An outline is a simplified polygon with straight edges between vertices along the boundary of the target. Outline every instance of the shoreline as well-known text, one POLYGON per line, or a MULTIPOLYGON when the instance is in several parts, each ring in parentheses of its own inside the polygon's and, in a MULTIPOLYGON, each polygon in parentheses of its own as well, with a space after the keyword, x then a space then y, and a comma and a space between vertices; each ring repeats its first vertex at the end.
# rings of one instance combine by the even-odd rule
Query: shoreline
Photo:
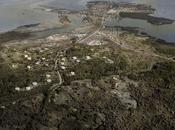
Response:
POLYGON ((153 38, 156 42, 160 42, 160 44, 169 45, 175 47, 175 42, 169 42, 163 39, 154 37, 154 36, 149 35, 149 34, 144 32, 140 32, 140 34, 139 34, 139 30, 138 29, 140 28, 136 27, 130 27, 116 26, 105 26, 105 28, 116 28, 117 29, 118 28, 124 31, 126 31, 130 33, 135 33, 133 34, 139 35, 141 34, 142 36, 146 36, 153 40, 153 38))
MULTIPOLYGON (((42 31, 30 32, 20 32, 20 30, 16 30, 22 28, 26 29, 34 26, 35 27, 39 25, 38 23, 38 25, 34 24, 28 24, 30 25, 21 26, 14 30, 8 31, 9 32, 0 33, 0 37, 1 41, 0 39, 1 45, 2 45, 15 40, 20 40, 20 41, 25 39, 29 39, 35 37, 36 34, 41 32, 42 31)), ((175 47, 175 42, 169 42, 163 39, 154 37, 144 32, 141 32, 139 33, 138 27, 129 27, 115 26, 111 27, 109 26, 104 27, 107 28, 117 28, 115 29, 119 28, 123 31, 125 31, 129 33, 133 33, 138 36, 144 36, 149 37, 150 42, 151 41, 154 41, 160 44, 161 45, 165 45, 175 47)))
POLYGON ((154 25, 160 25, 171 24, 175 21, 173 20, 161 17, 159 17, 151 16, 150 14, 146 13, 129 13, 123 12, 119 14, 121 15, 120 16, 123 18, 129 18, 136 19, 145 20, 149 23, 153 24, 154 25))
MULTIPOLYGON (((124 12, 120 12, 120 16, 123 18, 128 18, 141 20, 145 20, 150 24, 159 26, 167 24, 172 24, 174 21, 170 19, 162 18, 160 17, 150 16, 150 13, 146 12, 148 13, 139 12, 141 13, 135 12, 130 12, 132 13, 124 12)), ((40 23, 31 23, 33 24, 28 24, 19 26, 14 29, 0 33, 1 37, 3 35, 9 34, 9 33, 13 34, 18 37, 18 33, 33 33, 30 29, 34 28, 32 27, 40 28, 38 27, 42 24, 40 23), (26 30, 29 29, 29 31, 26 30), (17 32, 16 35, 15 32, 17 32)), ((58 9, 54 7, 39 5, 38 7, 43 10, 47 12, 51 12, 66 15, 72 15, 76 13, 77 14, 84 15, 80 13, 82 13, 82 10, 77 11, 66 9, 62 8, 58 9)), ((124 7, 125 8, 135 7, 135 8, 139 10, 139 9, 147 11, 150 10, 151 13, 154 9, 145 5, 140 5, 129 3, 114 3, 116 2, 112 3, 113 6, 117 6, 119 5, 124 7)), ((150 35, 143 31, 143 32, 140 33, 148 36, 166 44, 175 44, 175 42, 169 42, 164 39, 158 38, 155 37, 150 35)), ((139 32, 138 28, 140 27, 122 27, 118 26, 124 30, 126 30, 129 32, 134 32, 135 34, 139 32)), ((96 6, 96 5, 106 2, 99 1, 91 1, 93 2, 88 2, 87 5, 90 4, 89 6, 96 6)), ((85 10, 85 14, 89 12, 90 10, 88 8, 83 10, 84 12, 85 10)), ((42 30, 41 31, 49 29, 47 26, 42 30)), ((40 32, 37 30, 33 32, 40 32)), ((107 2, 105 3, 107 4, 111 4, 107 2)), ((114 26, 113 26, 114 28, 116 27, 114 26)), ((20 34, 19 37, 20 39, 20 34)))
MULTIPOLYGON (((0 128, 15 129, 42 130, 46 129, 55 130, 61 129, 65 130, 108 129, 121 129, 125 130, 130 129, 168 129, 175 128, 175 124, 171 123, 175 113, 174 91, 175 85, 175 46, 170 46, 162 40, 154 38, 145 33, 141 32, 139 27, 127 27, 106 25, 103 20, 116 15, 115 9, 111 9, 115 14, 110 14, 106 17, 100 15, 107 11, 103 7, 105 6, 102 1, 99 8, 95 8, 95 12, 101 14, 99 15, 89 14, 88 10, 80 11, 76 14, 71 13, 59 14, 57 19, 48 19, 57 23, 37 23, 20 26, 14 30, 0 34, 0 73, 1 71, 0 80, 0 114, 4 116, 0 116, 0 128)), ((133 23, 129 22, 129 25, 133 23)))

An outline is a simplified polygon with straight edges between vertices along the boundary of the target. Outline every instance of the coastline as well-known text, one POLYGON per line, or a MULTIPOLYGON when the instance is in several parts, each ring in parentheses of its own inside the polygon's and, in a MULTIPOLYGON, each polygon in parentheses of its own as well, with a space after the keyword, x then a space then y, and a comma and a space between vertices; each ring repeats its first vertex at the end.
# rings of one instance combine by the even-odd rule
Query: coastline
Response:
POLYGON ((161 17, 159 17, 151 16, 150 14, 146 13, 129 13, 123 12, 119 14, 121 15, 120 16, 123 18, 127 18, 138 19, 145 20, 149 23, 153 24, 154 25, 160 25, 171 24, 175 21, 173 20, 161 17))
MULTIPOLYGON (((138 27, 107 26, 102 20, 115 18, 118 13, 115 9, 111 8, 110 3, 101 2, 97 3, 86 10, 80 11, 76 13, 61 9, 56 19, 51 19, 55 23, 43 23, 38 22, 31 24, 26 24, 8 32, 0 33, 0 94, 0 125, 0 129, 37 130, 105 130, 122 129, 120 130, 137 129, 167 129, 175 128, 175 124, 171 121, 175 114, 175 104, 174 100, 175 90, 175 46, 170 45, 165 41, 158 39, 140 31, 138 27), (103 12, 106 12, 106 8, 112 12, 105 17, 103 12)), ((128 4, 123 9, 130 9, 129 11, 133 11, 128 4)), ((134 9, 135 13, 141 11, 134 9)), ((159 27, 164 25, 155 25, 159 27)), ((140 6, 142 10, 144 6, 140 6)))
POLYGON ((126 31, 130 33, 135 33, 133 34, 140 36, 138 35, 149 37, 150 40, 154 40, 154 41, 164 45, 168 45, 174 47, 175 47, 175 42, 169 42, 163 39, 154 37, 154 36, 149 35, 149 34, 144 32, 140 32, 138 29, 140 28, 136 27, 130 27, 116 26, 106 26, 104 27, 108 29, 109 27, 109 29, 112 28, 116 28, 117 29, 118 28, 124 31, 126 31))

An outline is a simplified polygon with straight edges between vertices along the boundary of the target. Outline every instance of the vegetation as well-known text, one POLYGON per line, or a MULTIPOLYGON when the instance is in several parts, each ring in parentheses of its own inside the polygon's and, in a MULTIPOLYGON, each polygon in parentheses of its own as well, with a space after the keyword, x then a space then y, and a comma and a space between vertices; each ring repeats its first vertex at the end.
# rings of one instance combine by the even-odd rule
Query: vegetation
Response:
POLYGON ((90 47, 86 45, 77 45, 67 50, 66 55, 67 57, 71 58, 74 56, 75 56, 79 58, 81 62, 79 63, 69 63, 68 71, 72 71, 76 73, 76 76, 70 78, 70 76, 67 77, 65 73, 64 77, 65 81, 66 84, 70 84, 71 81, 76 80, 92 79, 95 80, 99 79, 104 76, 106 76, 115 75, 126 71, 128 66, 128 64, 126 60, 122 54, 113 54, 112 52, 108 53, 102 52, 101 51, 108 47, 107 46, 95 47, 90 47), (86 60, 85 57, 87 56, 91 56, 93 58, 90 60, 86 60), (110 58, 110 60, 114 63, 109 63, 105 60, 109 60, 102 57, 110 58), (94 56, 94 53, 95 51, 98 56, 94 56), (93 48, 94 50, 92 51, 91 49, 93 48))
POLYGON ((0 44, 6 42, 8 42, 14 40, 22 40, 30 37, 32 35, 28 33, 24 33, 12 31, 10 32, 8 32, 0 35, 0 44))
MULTIPOLYGON (((143 118, 142 123, 143 121, 147 127, 157 129, 174 129, 175 127, 175 120, 173 117, 175 109, 174 107, 175 103, 175 96, 174 98, 175 92, 175 63, 169 62, 161 62, 163 63, 158 63, 153 66, 152 70, 145 72, 129 75, 130 78, 136 81, 140 82, 139 87, 130 86, 130 90, 133 96, 138 102, 138 111, 133 115, 136 116, 139 114, 143 118)), ((142 122, 137 122, 139 124, 142 122)))
POLYGON ((174 21, 169 19, 157 17, 151 16, 147 13, 129 13, 123 12, 119 15, 124 18, 129 18, 140 19, 147 20, 149 23, 157 25, 170 24, 174 23, 172 22, 174 21))
MULTIPOLYGON (((0 119, 0 126, 12 126, 10 127, 19 126, 19 129, 32 129, 37 130, 41 127, 48 128, 53 126, 60 129, 117 129, 153 129, 158 130, 171 129, 175 129, 174 109, 175 101, 175 63, 162 61, 162 62, 154 64, 152 68, 150 66, 154 62, 161 61, 157 58, 155 61, 154 57, 144 55, 144 51, 153 53, 152 48, 155 53, 170 57, 174 56, 174 48, 169 47, 161 44, 159 45, 150 39, 144 42, 149 49, 143 51, 143 55, 139 53, 118 47, 117 45, 112 43, 99 46, 90 46, 83 44, 79 44, 75 43, 67 48, 65 52, 53 47, 48 48, 44 47, 18 48, 5 48, 1 47, 0 66, 0 78, 1 108, 5 103, 6 109, 0 109, 0 113, 4 115, 0 119), (137 102, 137 109, 127 109, 119 99, 117 93, 119 93, 116 84, 118 81, 120 86, 127 84, 126 94, 130 94, 131 98, 137 102), (49 88, 59 83, 57 74, 55 70, 55 63, 56 55, 58 61, 57 66, 63 80, 63 84, 55 91, 49 96, 49 88), (38 87, 32 91, 24 92, 19 92, 15 91, 15 87, 19 87, 23 88, 35 82, 39 82, 41 87, 38 87), (47 83, 46 76, 47 73, 51 74, 52 83, 47 83), (21 97, 25 98, 25 101, 20 100, 17 104, 12 105, 12 101, 15 101, 22 98, 21 97), (31 56, 31 59, 25 58, 25 54, 31 56), (32 69, 28 70, 26 65, 30 65, 32 69), (75 75, 70 75, 70 72, 75 72, 75 75), (18 65, 17 68, 11 66, 13 65, 18 65), (91 59, 86 59, 88 55, 91 59), (63 65, 66 69, 62 69, 63 65), (10 102, 9 106, 6 105, 10 102)), ((141 43, 135 46, 140 46, 144 49, 145 46, 141 43)), ((121 93, 121 95, 126 95, 121 93)))
POLYGON ((168 56, 169 57, 174 57, 175 55, 175 46, 173 45, 168 45, 164 42, 157 42, 154 40, 150 38, 150 40, 149 38, 146 42, 145 40, 145 43, 148 44, 154 48, 156 53, 168 56))

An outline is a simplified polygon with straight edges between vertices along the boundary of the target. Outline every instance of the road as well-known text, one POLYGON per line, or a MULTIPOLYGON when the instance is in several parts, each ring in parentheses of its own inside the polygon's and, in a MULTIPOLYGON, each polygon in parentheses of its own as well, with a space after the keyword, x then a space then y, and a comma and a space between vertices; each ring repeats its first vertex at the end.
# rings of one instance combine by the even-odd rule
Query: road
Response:
MULTIPOLYGON (((116 44, 123 49, 129 50, 134 52, 143 54, 143 51, 138 50, 127 47, 125 43, 123 41, 122 43, 124 44, 121 44, 121 41, 117 40, 119 41, 115 40, 114 39, 112 36, 107 36, 109 35, 101 31, 99 31, 99 34, 103 35, 104 37, 116 44)), ((175 62, 174 58, 173 60, 174 57, 170 57, 170 58, 163 56, 153 53, 149 54, 150 53, 144 53, 145 56, 151 56, 160 58, 166 60, 173 62, 175 62)))
POLYGON ((54 69, 56 72, 58 76, 59 83, 57 84, 55 84, 51 87, 50 87, 49 91, 52 92, 54 92, 57 88, 61 87, 61 86, 63 82, 63 78, 62 80, 61 74, 58 68, 58 59, 59 53, 57 53, 55 60, 55 65, 54 69))
MULTIPOLYGON (((127 44, 119 44, 122 43, 118 40, 119 41, 114 40, 114 38, 108 36, 108 34, 103 33, 101 30, 103 27, 105 19, 105 14, 106 16, 109 10, 104 14, 103 15, 100 27, 96 30, 86 37, 82 39, 81 39, 78 41, 76 42, 80 42, 78 43, 82 42, 98 33, 102 35, 119 46, 124 49, 126 49, 134 52, 143 54, 143 51, 133 49, 126 46, 125 45, 127 44)), ((152 56, 167 60, 173 62, 175 62, 174 57, 169 58, 164 56, 159 55, 154 53, 150 54, 148 53, 144 53, 144 55, 148 56, 152 56)), ((118 16, 120 13, 121 12, 131 12, 134 10, 123 9, 119 9, 117 12, 118 16)), ((114 1, 110 0, 108 1, 112 3, 114 1)))

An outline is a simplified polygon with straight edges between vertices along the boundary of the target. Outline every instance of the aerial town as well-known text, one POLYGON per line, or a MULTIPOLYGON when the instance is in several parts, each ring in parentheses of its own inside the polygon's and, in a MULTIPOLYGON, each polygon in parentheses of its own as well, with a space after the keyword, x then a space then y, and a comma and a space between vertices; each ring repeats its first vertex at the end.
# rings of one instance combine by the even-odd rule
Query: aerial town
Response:
POLYGON ((57 24, 50 25, 46 24, 35 24, 22 26, 12 31, 6 33, 0 34, 0 74, 0 129, 11 130, 92 130, 96 129, 103 130, 126 130, 145 129, 166 130, 175 129, 175 57, 175 46, 166 44, 164 40, 157 39, 147 34, 141 33, 135 28, 114 26, 110 26, 106 23, 115 18, 119 20, 123 18, 138 18, 146 20, 148 23, 156 25, 164 25, 173 23, 175 21, 164 18, 159 18, 149 15, 154 13, 155 9, 150 6, 140 4, 122 3, 118 3, 107 1, 91 1, 86 4, 87 8, 77 11, 65 9, 58 9, 50 7, 40 7, 49 11, 58 13, 58 19, 57 24), (58 33, 51 33, 57 30, 61 31, 58 33))

